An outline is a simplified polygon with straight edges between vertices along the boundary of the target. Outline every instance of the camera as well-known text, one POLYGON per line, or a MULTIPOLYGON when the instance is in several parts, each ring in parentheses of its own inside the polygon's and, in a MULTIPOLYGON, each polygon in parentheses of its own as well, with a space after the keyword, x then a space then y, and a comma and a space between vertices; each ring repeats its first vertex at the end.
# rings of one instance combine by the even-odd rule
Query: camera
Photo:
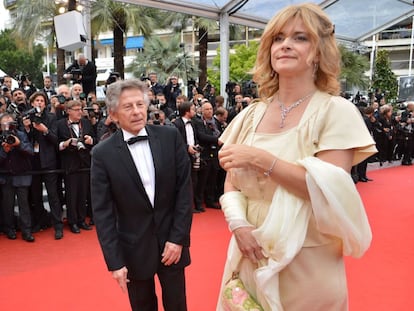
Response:
POLYGON ((79 138, 72 138, 71 143, 72 146, 75 147, 78 151, 83 150, 87 149, 86 148, 85 143, 84 145, 83 139, 79 138))
POLYGON ((30 118, 31 121, 38 124, 42 123, 42 117, 41 119, 42 114, 41 109, 38 107, 34 107, 24 112, 23 117, 24 118, 30 118))
POLYGON ((16 133, 15 131, 17 127, 17 123, 15 122, 9 122, 1 125, 0 139, 0 143, 6 142, 4 143, 11 145, 13 145, 16 141, 16 137, 15 139, 16 133))
POLYGON ((87 96, 86 95, 86 94, 82 92, 82 93, 79 94, 79 99, 81 100, 85 100, 87 96))
POLYGON ((150 80, 148 76, 142 75, 140 78, 140 80, 144 82, 150 80))
POLYGON ((72 76, 72 78, 71 79, 75 81, 81 80, 82 70, 74 68, 72 68, 70 72, 70 73, 72 76))
POLYGON ((65 104, 65 103, 67 100, 65 96, 61 94, 59 95, 57 95, 57 97, 59 104, 65 104))
POLYGON ((243 109, 247 107, 248 105, 249 104, 245 101, 243 101, 241 102, 243 109))
POLYGON ((11 103, 10 103, 6 110, 7 113, 14 115, 17 117, 20 117, 24 111, 25 110, 25 106, 23 105, 19 105, 13 102, 11 103))
POLYGON ((201 155, 202 147, 198 145, 194 147, 194 148, 196 152, 192 155, 192 168, 195 170, 199 170, 201 166, 201 155))

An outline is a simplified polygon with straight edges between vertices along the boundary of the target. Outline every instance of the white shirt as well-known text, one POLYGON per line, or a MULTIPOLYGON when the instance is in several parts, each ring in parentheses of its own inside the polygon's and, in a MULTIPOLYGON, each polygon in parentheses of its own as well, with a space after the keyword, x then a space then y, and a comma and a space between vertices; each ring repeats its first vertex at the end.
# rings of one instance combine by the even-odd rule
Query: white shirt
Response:
MULTIPOLYGON (((127 145, 139 174, 147 195, 153 207, 154 207, 155 187, 155 171, 154 164, 151 151, 148 140, 140 141, 130 145, 128 143, 127 145)), ((125 142, 132 137, 136 136, 122 129, 123 135, 125 142)), ((144 127, 138 134, 138 136, 148 136, 144 127)))
POLYGON ((183 122, 184 122, 186 134, 187 141, 187 145, 194 146, 195 144, 194 135, 194 131, 192 125, 192 124, 186 122, 190 121, 190 120, 184 117, 182 117, 183 122))

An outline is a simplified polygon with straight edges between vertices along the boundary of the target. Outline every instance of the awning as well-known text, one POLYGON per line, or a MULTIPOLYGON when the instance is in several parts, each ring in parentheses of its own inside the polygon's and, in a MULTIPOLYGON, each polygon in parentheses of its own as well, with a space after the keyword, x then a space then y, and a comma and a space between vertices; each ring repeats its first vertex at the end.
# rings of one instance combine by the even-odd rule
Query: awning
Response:
MULTIPOLYGON (((128 49, 139 49, 144 47, 144 37, 142 36, 130 36, 132 37, 128 37, 126 43, 125 48, 128 49)), ((109 38, 111 39, 100 39, 99 42, 102 45, 113 45, 113 38, 109 38)))

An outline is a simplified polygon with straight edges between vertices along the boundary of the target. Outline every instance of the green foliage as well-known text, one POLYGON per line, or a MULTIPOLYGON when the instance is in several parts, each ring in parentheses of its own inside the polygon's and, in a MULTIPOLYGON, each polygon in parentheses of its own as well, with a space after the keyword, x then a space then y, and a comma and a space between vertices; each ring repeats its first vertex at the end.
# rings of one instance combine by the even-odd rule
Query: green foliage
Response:
MULTIPOLYGON (((230 54, 229 59, 230 68, 229 69, 229 77, 230 81, 240 83, 247 81, 252 79, 252 71, 254 67, 256 59, 259 43, 255 41, 250 41, 248 46, 244 45, 235 45, 233 48, 234 52, 230 54)), ((218 48, 217 52, 217 56, 213 59, 212 65, 208 70, 208 80, 211 84, 215 86, 218 91, 218 95, 220 91, 220 51, 218 48)))
POLYGON ((349 87, 357 87, 361 89, 367 89, 369 84, 368 77, 364 74, 369 68, 369 59, 364 56, 348 50, 348 49, 340 45, 339 48, 341 55, 341 71, 340 78, 346 81, 346 85, 349 87))
POLYGON ((0 68, 9 75, 13 77, 23 74, 25 75, 29 75, 31 81, 36 85, 42 85, 42 76, 43 56, 44 53, 42 45, 33 45, 32 51, 31 53, 24 49, 19 49, 16 45, 10 30, 5 30, 0 33, 0 68))
POLYGON ((185 80, 193 77, 196 71, 192 66, 191 61, 187 54, 183 54, 182 48, 180 46, 180 39, 179 35, 177 35, 168 41, 164 41, 157 37, 152 37, 147 40, 146 39, 144 52, 137 53, 136 58, 127 70, 132 72, 135 77, 146 76, 151 72, 156 72, 160 82, 165 82, 170 75, 176 74, 185 80))
POLYGON ((373 90, 377 89, 381 89, 386 95, 387 103, 393 103, 396 101, 398 94, 398 85, 397 78, 391 69, 388 51, 384 50, 378 50, 375 62, 375 68, 372 87, 373 90))

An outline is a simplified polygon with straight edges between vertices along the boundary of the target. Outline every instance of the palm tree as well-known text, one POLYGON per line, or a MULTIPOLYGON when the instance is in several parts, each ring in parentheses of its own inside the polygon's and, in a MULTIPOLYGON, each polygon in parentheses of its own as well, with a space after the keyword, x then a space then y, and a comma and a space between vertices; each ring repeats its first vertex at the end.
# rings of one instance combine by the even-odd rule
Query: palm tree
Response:
POLYGON ((142 76, 146 76, 151 72, 156 72, 160 81, 166 81, 169 76, 176 73, 178 76, 188 78, 187 75, 192 73, 195 71, 190 62, 188 55, 182 52, 180 45, 180 40, 179 35, 175 35, 171 40, 164 41, 158 37, 152 37, 146 41, 144 52, 137 53, 136 57, 129 69, 133 72, 134 76, 138 77, 142 76), (181 58, 176 56, 182 54, 181 58))
MULTIPOLYGON (((57 6, 54 1, 46 0, 34 0, 30 1, 22 0, 18 0, 16 4, 16 9, 15 13, 12 17, 14 28, 13 32, 19 40, 18 41, 21 46, 24 45, 30 50, 36 39, 43 39, 50 47, 56 44, 57 54, 57 68, 58 84, 66 83, 66 81, 63 77, 63 73, 65 69, 65 51, 58 48, 55 38, 55 32, 53 20, 53 17, 59 14, 57 10, 57 6)), ((68 5, 68 10, 74 10, 76 6, 76 0, 69 0, 68 5)))
POLYGON ((144 37, 148 38, 154 28, 154 19, 151 17, 155 16, 154 9, 143 7, 131 4, 122 3, 111 0, 102 0, 93 2, 91 11, 92 27, 94 33, 109 31, 113 31, 114 47, 114 70, 120 73, 121 77, 124 78, 124 58, 125 52, 124 43, 128 30, 130 29, 135 33, 144 35, 144 37))
POLYGON ((356 53, 349 50, 345 47, 339 44, 339 48, 341 55, 341 79, 345 80, 348 87, 358 87, 362 89, 366 89, 368 85, 368 79, 365 73, 369 68, 369 60, 364 56, 356 53))

